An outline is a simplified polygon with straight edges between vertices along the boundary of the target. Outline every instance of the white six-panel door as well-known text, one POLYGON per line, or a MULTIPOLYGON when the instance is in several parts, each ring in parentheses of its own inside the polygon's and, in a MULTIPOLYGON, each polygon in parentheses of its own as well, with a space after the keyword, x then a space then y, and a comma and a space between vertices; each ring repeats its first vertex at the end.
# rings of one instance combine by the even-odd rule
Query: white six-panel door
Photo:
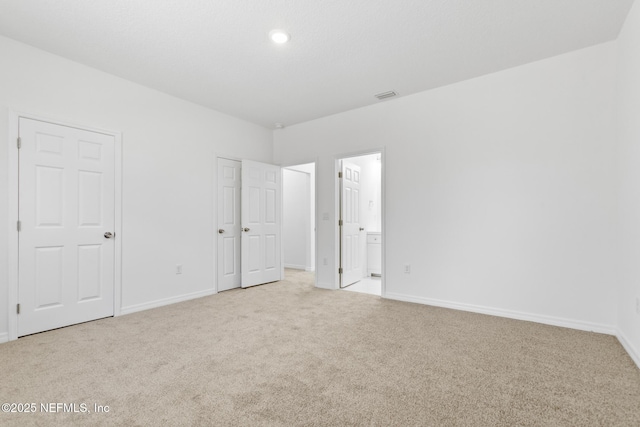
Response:
POLYGON ((18 337, 29 334, 114 315, 114 268, 115 252, 114 237, 106 238, 105 233, 114 233, 115 217, 115 171, 115 141, 113 136, 20 117, 19 130, 21 145, 19 152, 19 215, 20 223, 18 259, 18 301, 20 308, 18 319, 18 337))
POLYGON ((242 165, 242 205, 241 209, 242 243, 241 250, 242 254, 241 267, 242 272, 241 285, 245 287, 281 280, 281 170, 279 166, 243 160, 242 165))
POLYGON ((222 158, 218 158, 218 195, 217 236, 217 274, 218 292, 240 287, 241 274, 240 269, 241 262, 240 258, 241 238, 240 212, 241 172, 241 162, 222 158))
POLYGON ((340 229, 341 247, 340 252, 342 273, 340 276, 340 286, 343 287, 350 285, 360 280, 363 275, 360 252, 361 245, 360 238, 360 166, 343 161, 341 169, 342 176, 341 183, 341 197, 340 214, 342 222, 340 229))

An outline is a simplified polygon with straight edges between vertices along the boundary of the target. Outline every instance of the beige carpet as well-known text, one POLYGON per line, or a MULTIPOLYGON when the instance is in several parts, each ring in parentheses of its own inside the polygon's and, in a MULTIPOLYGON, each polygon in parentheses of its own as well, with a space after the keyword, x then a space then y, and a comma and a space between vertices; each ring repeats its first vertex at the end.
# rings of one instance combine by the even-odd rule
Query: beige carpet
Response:
POLYGON ((312 288, 309 274, 288 271, 288 280, 244 290, 231 290, 217 295, 116 318, 110 318, 22 338, 0 346, 0 398, 1 402, 31 403, 66 403, 85 404, 91 412, 96 404, 109 406, 109 413, 50 413, 22 414, 0 413, 0 425, 100 425, 147 426, 168 425, 315 426, 364 425, 397 426, 640 426, 640 373, 615 337, 421 305, 385 300, 372 295, 312 288))

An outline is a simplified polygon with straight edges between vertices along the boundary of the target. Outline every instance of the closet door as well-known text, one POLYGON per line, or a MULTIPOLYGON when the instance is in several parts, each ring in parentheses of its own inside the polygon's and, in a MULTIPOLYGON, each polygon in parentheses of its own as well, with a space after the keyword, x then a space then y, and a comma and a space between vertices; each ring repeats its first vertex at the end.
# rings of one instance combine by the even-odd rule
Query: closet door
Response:
POLYGON ((19 165, 19 213, 21 225, 19 235, 19 299, 18 336, 25 335, 114 315, 115 240, 115 141, 114 136, 32 119, 20 118, 19 131, 21 142, 19 165))
POLYGON ((218 189, 217 242, 217 288, 218 292, 240 287, 241 277, 241 255, 240 251, 241 243, 240 209, 241 175, 241 161, 218 158, 217 185, 218 189))
POLYGON ((282 231, 281 226, 282 208, 281 195, 282 191, 281 168, 277 166, 258 162, 242 160, 241 221, 242 228, 241 249, 241 269, 242 273, 241 284, 243 288, 255 285, 281 280, 282 267, 281 262, 281 239, 282 231))

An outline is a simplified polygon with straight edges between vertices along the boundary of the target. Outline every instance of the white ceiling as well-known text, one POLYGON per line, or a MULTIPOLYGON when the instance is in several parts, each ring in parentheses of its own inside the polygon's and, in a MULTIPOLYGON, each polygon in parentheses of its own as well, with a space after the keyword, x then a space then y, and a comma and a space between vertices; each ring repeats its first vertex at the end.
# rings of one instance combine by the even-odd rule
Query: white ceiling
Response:
POLYGON ((0 34, 93 67, 240 118, 272 128, 277 121, 289 125, 379 102, 374 94, 394 89, 402 96, 452 83, 615 39, 634 0, 126 0, 1 0, 0 5, 0 34), (292 36, 290 43, 281 46, 271 43, 267 34, 274 28, 285 28, 292 36))

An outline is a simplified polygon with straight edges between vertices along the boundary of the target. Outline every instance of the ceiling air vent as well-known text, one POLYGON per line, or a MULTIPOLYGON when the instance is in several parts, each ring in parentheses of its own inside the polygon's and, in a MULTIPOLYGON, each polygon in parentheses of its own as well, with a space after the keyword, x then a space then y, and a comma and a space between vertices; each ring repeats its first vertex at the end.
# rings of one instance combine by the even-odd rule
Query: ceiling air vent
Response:
POLYGON ((374 96, 380 100, 382 100, 388 98, 393 97, 397 95, 397 93, 393 91, 386 91, 388 92, 379 93, 374 96))

